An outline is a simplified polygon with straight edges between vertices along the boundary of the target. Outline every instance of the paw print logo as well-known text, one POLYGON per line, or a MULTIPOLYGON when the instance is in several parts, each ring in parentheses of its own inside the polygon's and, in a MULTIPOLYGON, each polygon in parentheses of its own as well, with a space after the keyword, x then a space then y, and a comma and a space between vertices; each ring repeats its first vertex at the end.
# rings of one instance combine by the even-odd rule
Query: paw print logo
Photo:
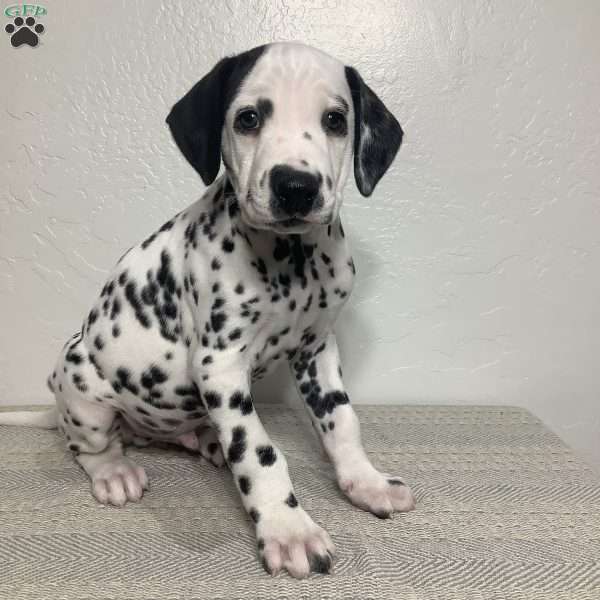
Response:
POLYGON ((11 35, 10 41, 13 47, 18 47, 25 44, 34 47, 38 45, 39 39, 38 34, 42 34, 46 28, 40 23, 36 24, 35 19, 31 16, 26 18, 25 20, 20 16, 15 18, 13 22, 6 25, 5 32, 11 35))

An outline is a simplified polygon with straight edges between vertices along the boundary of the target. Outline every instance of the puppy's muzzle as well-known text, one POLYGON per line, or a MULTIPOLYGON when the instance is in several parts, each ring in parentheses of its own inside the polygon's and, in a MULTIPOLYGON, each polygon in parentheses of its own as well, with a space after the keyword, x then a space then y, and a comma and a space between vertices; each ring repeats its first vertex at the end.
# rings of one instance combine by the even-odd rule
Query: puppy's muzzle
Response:
POLYGON ((305 217, 314 209, 318 202, 320 193, 320 181, 316 176, 305 171, 301 171, 285 165, 280 165, 272 168, 270 175, 271 198, 270 205, 273 216, 278 220, 295 219, 301 219, 305 217))

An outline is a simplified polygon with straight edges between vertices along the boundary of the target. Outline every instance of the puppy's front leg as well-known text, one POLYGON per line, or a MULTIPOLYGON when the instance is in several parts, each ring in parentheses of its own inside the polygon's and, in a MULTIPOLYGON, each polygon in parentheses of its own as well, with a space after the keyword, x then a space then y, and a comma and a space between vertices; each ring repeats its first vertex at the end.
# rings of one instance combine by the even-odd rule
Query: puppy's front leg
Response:
POLYGON ((343 385, 336 339, 333 333, 329 333, 325 339, 313 339, 299 351, 291 362, 298 390, 306 402, 313 422, 328 455, 334 464, 339 486, 353 504, 382 518, 388 518, 393 512, 413 510, 415 504, 413 494, 400 478, 381 473, 375 469, 366 455, 361 442, 359 421, 351 406, 343 385))
POLYGON ((245 508, 256 525, 257 544, 259 555, 268 573, 274 574, 284 568, 294 577, 306 577, 311 571, 325 573, 330 570, 334 547, 327 533, 312 520, 299 504, 290 481, 285 457, 269 438, 254 408, 250 393, 248 372, 227 368, 219 369, 219 364, 211 364, 208 371, 201 358, 194 360, 197 385, 201 391, 201 396, 216 429, 223 453, 231 470, 245 508))

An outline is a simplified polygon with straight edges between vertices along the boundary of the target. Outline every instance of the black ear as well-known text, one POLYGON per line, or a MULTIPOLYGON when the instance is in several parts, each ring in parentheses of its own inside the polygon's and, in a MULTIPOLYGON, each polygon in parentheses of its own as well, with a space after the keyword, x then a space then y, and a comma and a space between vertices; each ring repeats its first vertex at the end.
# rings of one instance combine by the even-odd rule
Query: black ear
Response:
POLYGON ((403 132, 399 123, 373 91, 366 85, 356 70, 351 67, 345 67, 346 78, 351 92, 354 107, 355 119, 354 162, 354 173, 357 186, 361 194, 367 197, 371 195, 377 183, 387 170, 393 161, 402 141, 403 132))
POLYGON ((226 112, 244 80, 264 50, 265 46, 261 46, 236 56, 224 58, 181 99, 172 108, 166 120, 177 145, 185 157, 200 175, 205 185, 210 185, 217 176, 220 166, 222 131, 226 112))

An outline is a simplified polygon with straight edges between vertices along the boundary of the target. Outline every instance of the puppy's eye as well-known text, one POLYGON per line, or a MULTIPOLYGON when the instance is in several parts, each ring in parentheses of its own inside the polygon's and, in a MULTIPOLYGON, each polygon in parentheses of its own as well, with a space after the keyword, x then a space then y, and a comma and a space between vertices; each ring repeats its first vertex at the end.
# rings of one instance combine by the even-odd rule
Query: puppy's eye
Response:
POLYGON ((245 109, 240 112, 236 117, 235 122, 235 127, 241 132, 247 132, 251 131, 256 130, 260 127, 260 120, 257 112, 253 109, 245 109))
POLYGON ((323 114, 323 126, 326 131, 332 134, 341 136, 347 134, 347 124, 345 115, 338 111, 329 111, 323 114))

